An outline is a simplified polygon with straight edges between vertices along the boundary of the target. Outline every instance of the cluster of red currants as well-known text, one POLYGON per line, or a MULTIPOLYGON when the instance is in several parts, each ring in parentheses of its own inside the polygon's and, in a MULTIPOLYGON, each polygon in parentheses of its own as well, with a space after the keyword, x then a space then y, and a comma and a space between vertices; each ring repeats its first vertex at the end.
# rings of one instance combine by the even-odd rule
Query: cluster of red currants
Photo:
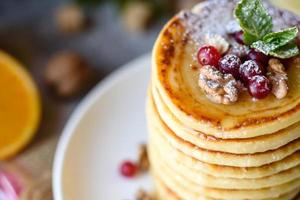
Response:
MULTIPOLYGON (((269 57, 264 54, 253 49, 250 50, 248 54, 245 58, 240 58, 236 55, 232 54, 227 54, 222 57, 218 51, 214 46, 207 45, 200 48, 197 55, 198 61, 202 66, 206 65, 210 65, 215 67, 221 71, 222 73, 231 74, 238 80, 242 81, 244 85, 248 88, 250 95, 257 99, 262 99, 268 96, 271 91, 271 86, 270 82, 266 76, 266 67, 268 64, 269 57)), ((239 43, 243 45, 242 32, 238 32, 234 34, 235 40, 239 43)))

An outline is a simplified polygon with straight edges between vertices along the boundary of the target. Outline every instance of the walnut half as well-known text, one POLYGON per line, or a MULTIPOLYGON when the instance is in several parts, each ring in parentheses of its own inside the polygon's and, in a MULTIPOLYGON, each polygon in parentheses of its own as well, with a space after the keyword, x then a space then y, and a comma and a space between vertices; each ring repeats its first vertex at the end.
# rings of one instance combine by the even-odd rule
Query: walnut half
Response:
POLYGON ((238 84, 237 82, 231 74, 223 74, 214 67, 209 65, 207 65, 200 68, 200 72, 198 84, 203 89, 207 96, 210 100, 216 103, 223 104, 230 104, 236 102, 238 99, 238 84))
POLYGON ((206 43, 206 44, 216 47, 216 48, 220 54, 223 54, 227 52, 229 48, 229 44, 226 40, 225 38, 220 35, 208 34, 207 33, 204 37, 204 39, 206 43))
POLYGON ((273 58, 269 60, 268 73, 267 75, 272 85, 272 92, 275 96, 277 99, 281 99, 285 97, 287 95, 288 91, 287 79, 287 74, 283 65, 278 59, 273 58))

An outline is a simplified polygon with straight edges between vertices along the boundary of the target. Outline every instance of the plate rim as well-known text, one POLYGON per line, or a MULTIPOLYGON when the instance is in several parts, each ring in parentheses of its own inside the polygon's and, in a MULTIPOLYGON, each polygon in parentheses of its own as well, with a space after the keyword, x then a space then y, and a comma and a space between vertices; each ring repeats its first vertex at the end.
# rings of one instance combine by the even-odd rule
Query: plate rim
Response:
POLYGON ((64 161, 69 144, 76 129, 79 123, 91 106, 93 106, 98 99, 99 99, 115 85, 122 81, 122 79, 125 79, 142 68, 148 66, 141 66, 137 63, 145 62, 146 58, 151 60, 151 53, 147 53, 134 59, 111 73, 97 84, 93 88, 79 103, 76 107, 72 112, 64 127, 62 132, 59 138, 57 146, 54 155, 52 170, 52 181, 53 195, 55 200, 66 200, 63 198, 62 175, 63 171, 64 161))

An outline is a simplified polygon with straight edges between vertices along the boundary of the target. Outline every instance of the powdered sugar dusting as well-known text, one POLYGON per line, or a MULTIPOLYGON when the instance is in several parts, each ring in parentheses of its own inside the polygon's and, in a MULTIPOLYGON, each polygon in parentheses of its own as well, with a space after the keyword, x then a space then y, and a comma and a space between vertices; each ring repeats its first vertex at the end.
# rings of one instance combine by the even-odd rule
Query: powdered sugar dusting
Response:
POLYGON ((192 11, 184 11, 178 15, 186 22, 187 30, 198 45, 204 44, 204 40, 203 36, 206 34, 215 34, 219 35, 226 36, 226 29, 222 24, 226 24, 234 19, 232 14, 233 10, 235 4, 231 1, 223 0, 211 0, 203 3, 198 4, 192 11))
POLYGON ((231 54, 233 54, 239 57, 244 57, 249 53, 250 49, 248 46, 244 45, 242 45, 233 40, 230 40, 231 46, 231 47, 228 53, 231 54))
POLYGON ((265 3, 264 3, 273 19, 274 28, 273 26, 274 31, 278 31, 288 27, 295 26, 297 26, 299 29, 300 27, 300 17, 290 12, 285 10, 279 9, 269 4, 265 3))
MULTIPOLYGON (((191 36, 194 42, 199 46, 205 43, 203 36, 207 34, 216 34, 221 35, 226 38, 228 34, 237 31, 241 29, 236 22, 233 14, 235 6, 240 0, 209 0, 195 6, 191 11, 184 11, 179 14, 179 17, 186 23, 187 31, 191 36)), ((281 29, 293 26, 298 26, 300 29, 300 18, 292 13, 287 11, 276 8, 267 2, 263 2, 265 7, 273 18, 274 31, 282 30, 281 29)))
POLYGON ((237 20, 232 20, 228 22, 225 28, 226 28, 226 32, 230 34, 232 34, 236 32, 241 31, 241 28, 238 23, 237 20))

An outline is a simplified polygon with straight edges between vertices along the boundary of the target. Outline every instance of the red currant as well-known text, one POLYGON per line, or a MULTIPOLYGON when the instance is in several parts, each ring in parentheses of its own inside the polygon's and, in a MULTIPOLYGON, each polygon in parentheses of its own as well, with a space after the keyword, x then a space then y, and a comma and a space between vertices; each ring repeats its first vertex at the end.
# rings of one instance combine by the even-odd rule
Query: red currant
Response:
POLYGON ((251 49, 247 56, 248 61, 249 60, 253 60, 257 62, 257 63, 262 65, 265 66, 268 64, 269 58, 269 57, 261 52, 256 51, 255 49, 251 49))
POLYGON ((219 60, 221 57, 221 56, 216 48, 212 46, 204 46, 199 49, 197 57, 198 58, 198 62, 203 66, 205 65, 209 65, 217 67, 218 65, 219 60))
POLYGON ((263 75, 264 73, 264 68, 263 68, 254 61, 253 60, 249 60, 240 65, 239 71, 240 77, 247 85, 248 82, 253 76, 258 75, 263 75))
POLYGON ((268 96, 268 95, 271 91, 270 81, 264 76, 262 75, 257 75, 255 76, 254 76, 250 79, 248 88, 250 95, 257 99, 262 99, 268 96))
POLYGON ((219 70, 223 73, 228 73, 232 74, 235 78, 239 78, 239 70, 241 63, 241 61, 239 57, 235 55, 231 54, 229 54, 220 59, 219 64, 219 70))
POLYGON ((241 31, 235 32, 233 35, 234 39, 240 44, 244 44, 244 34, 242 30, 241 31))
POLYGON ((124 177, 131 178, 135 176, 138 170, 138 168, 136 164, 130 161, 125 161, 121 164, 120 168, 120 172, 124 177))

